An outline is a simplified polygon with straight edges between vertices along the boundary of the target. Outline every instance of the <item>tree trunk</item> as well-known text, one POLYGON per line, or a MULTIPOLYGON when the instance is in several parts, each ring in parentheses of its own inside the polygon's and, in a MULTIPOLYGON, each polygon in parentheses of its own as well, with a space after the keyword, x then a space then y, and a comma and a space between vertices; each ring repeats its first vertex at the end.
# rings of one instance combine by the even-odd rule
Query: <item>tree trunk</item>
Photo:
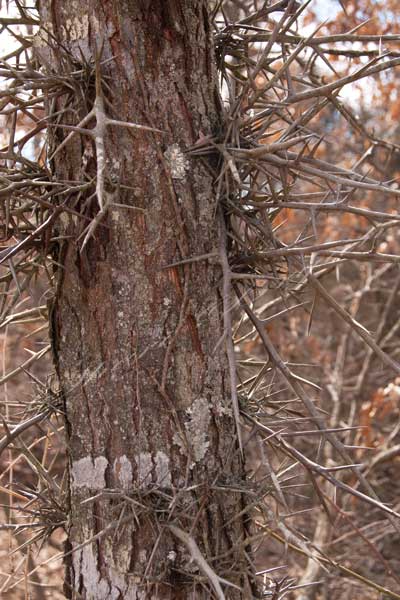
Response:
MULTIPOLYGON (((218 252, 219 241, 212 165, 185 152, 198 140, 216 132, 220 124, 212 41, 205 0, 100 0, 86 1, 40 0, 42 29, 36 38, 37 55, 46 69, 66 78, 71 89, 48 103, 51 122, 76 125, 89 113, 95 100, 95 58, 98 53, 105 109, 109 118, 160 129, 161 133, 113 125, 105 128, 105 146, 86 133, 76 133, 55 156, 51 166, 55 179, 72 181, 66 204, 83 214, 83 219, 64 212, 57 233, 61 238, 57 253, 56 290, 52 308, 51 328, 54 360, 65 402, 69 460, 69 550, 66 585, 69 597, 91 599, 145 599, 223 598, 252 598, 250 568, 246 561, 246 517, 241 489, 245 470, 238 449, 224 344, 221 294, 221 271, 218 261, 204 260, 166 268, 170 264, 189 257, 218 252), (103 219, 90 231, 84 249, 80 251, 88 224, 99 211, 100 194, 110 205, 103 219), (215 573, 240 587, 242 592, 219 581, 215 573), (76 191, 73 186, 93 180, 91 184, 76 191)), ((53 150, 71 131, 53 127, 53 150)), ((81 128, 97 125, 95 118, 81 128)))

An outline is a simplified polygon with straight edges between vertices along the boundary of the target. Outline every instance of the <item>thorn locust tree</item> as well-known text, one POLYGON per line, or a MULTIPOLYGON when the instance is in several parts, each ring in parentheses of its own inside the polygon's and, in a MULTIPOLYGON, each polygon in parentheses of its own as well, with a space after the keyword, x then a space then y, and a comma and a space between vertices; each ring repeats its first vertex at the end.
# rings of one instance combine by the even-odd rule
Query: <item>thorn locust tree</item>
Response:
POLYGON ((206 258, 219 250, 222 232, 216 217, 217 205, 212 166, 187 152, 200 140, 214 137, 221 125, 213 44, 207 2, 163 1, 44 2, 40 3, 41 30, 36 38, 36 54, 46 69, 70 80, 72 70, 86 69, 86 86, 47 103, 52 136, 52 170, 57 181, 96 181, 94 186, 70 191, 65 203, 83 212, 85 220, 66 213, 58 225, 59 242, 54 258, 59 265, 50 319, 52 350, 61 390, 65 395, 70 490, 68 528, 67 586, 73 598, 155 598, 224 597, 222 578, 228 579, 227 597, 252 597, 246 554, 248 533, 242 492, 244 472, 238 445, 225 347, 220 265, 206 258), (206 259, 175 266, 167 266, 198 254, 206 259))
POLYGON ((400 220, 397 208, 400 191, 395 178, 399 146, 359 117, 339 94, 345 85, 372 86, 388 103, 395 89, 400 33, 360 32, 357 11, 347 32, 346 21, 304 29, 317 19, 307 1, 207 0, 40 0, 36 7, 17 1, 13 13, 0 19, 4 31, 14 31, 15 45, 1 62, 0 112, 9 138, 1 153, 0 197, 4 245, 0 250, 0 329, 47 319, 51 342, 0 377, 2 385, 25 373, 38 389, 32 401, 10 400, 5 387, 0 456, 9 458, 0 482, 10 516, 4 527, 15 532, 22 565, 0 583, 0 594, 31 586, 38 599, 45 597, 30 547, 64 529, 65 596, 72 599, 185 600, 259 600, 263 598, 313 600, 323 593, 332 600, 377 594, 399 599, 394 589, 399 582, 390 551, 368 534, 377 522, 385 543, 394 544, 400 530, 398 506, 375 473, 399 454, 398 426, 388 435, 384 416, 396 410, 400 369, 396 347, 400 321, 393 316, 399 303, 398 245, 393 234, 400 220), (52 354, 57 383, 43 382, 35 370, 47 351, 52 354), (54 455, 63 429, 68 467, 64 475, 54 455), (11 28, 26 27, 24 37, 11 28))

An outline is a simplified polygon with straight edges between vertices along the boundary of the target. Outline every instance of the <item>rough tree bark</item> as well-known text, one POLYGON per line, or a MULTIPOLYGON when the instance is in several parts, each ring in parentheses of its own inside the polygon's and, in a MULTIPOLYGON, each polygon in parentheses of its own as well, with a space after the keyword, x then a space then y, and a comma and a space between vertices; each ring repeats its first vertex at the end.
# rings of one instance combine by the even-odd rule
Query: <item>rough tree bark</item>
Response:
MULTIPOLYGON (((68 541, 71 552, 68 560, 66 585, 69 597, 90 599, 221 598, 221 585, 227 598, 252 598, 249 569, 246 559, 246 519, 241 488, 245 470, 239 454, 231 405, 229 378, 223 340, 223 321, 220 291, 221 273, 219 263, 206 260, 169 268, 165 266, 185 258, 218 251, 219 240, 212 166, 184 152, 200 138, 214 133, 220 126, 212 43, 206 4, 203 0, 98 0, 86 1, 40 0, 42 29, 36 40, 37 54, 45 68, 69 78, 72 71, 84 70, 80 83, 75 77, 74 92, 48 104, 50 116, 65 107, 60 123, 78 124, 91 110, 94 100, 94 60, 101 47, 100 68, 108 117, 158 128, 163 134, 114 126, 105 129, 104 195, 113 202, 81 253, 78 237, 89 222, 64 215, 59 234, 67 237, 61 241, 56 256, 59 266, 51 323, 54 360, 65 402, 68 442, 70 487, 68 541), (242 591, 217 581, 205 563, 217 574, 240 587, 242 591)), ((101 157, 92 136, 78 133, 67 143, 51 162, 55 179, 82 182, 95 177, 101 157)), ((92 219, 99 210, 93 183, 88 190, 72 191, 66 202, 92 219)), ((54 148, 70 132, 54 127, 54 148)))

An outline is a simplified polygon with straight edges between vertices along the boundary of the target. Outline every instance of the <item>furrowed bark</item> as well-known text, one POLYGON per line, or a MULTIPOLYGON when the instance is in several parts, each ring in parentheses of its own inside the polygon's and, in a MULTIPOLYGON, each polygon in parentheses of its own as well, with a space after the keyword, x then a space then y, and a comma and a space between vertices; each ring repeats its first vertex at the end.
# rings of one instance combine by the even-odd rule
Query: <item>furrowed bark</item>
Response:
MULTIPOLYGON (((245 500, 240 492, 244 471, 238 448, 231 404, 227 362, 221 337, 224 333, 220 292, 221 272, 219 264, 207 260, 170 268, 164 266, 192 256, 218 252, 219 242, 212 167, 184 152, 200 138, 215 133, 219 126, 213 49, 205 0, 111 0, 81 1, 41 0, 40 7, 42 30, 36 41, 37 55, 45 67, 65 76, 83 67, 91 81, 86 94, 63 97, 49 111, 79 105, 79 112, 65 112, 60 123, 77 125, 94 106, 93 63, 101 47, 100 67, 107 117, 163 130, 163 134, 114 126, 106 127, 104 189, 112 203, 81 253, 77 239, 89 222, 64 213, 59 233, 66 238, 59 244, 56 292, 52 309, 51 329, 54 359, 65 401, 69 457, 70 509, 66 589, 69 597, 90 599, 211 598, 218 593, 208 575, 176 532, 188 533, 212 571, 243 590, 220 583, 226 598, 252 598, 246 553, 245 500)), ((93 138, 78 132, 55 156, 52 167, 56 179, 76 182, 95 177, 99 158, 93 138)), ((98 210, 93 184, 89 191, 71 192, 67 203, 93 219, 98 210)), ((55 129, 53 151, 70 131, 55 129)))

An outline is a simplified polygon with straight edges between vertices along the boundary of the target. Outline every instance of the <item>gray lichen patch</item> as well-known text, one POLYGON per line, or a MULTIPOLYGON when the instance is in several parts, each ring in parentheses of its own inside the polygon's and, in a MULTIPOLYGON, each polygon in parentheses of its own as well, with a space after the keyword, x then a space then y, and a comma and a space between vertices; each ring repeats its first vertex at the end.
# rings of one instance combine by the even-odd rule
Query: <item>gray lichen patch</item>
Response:
MULTIPOLYGON (((93 548, 92 545, 85 545, 80 552, 80 558, 81 562, 80 571, 85 587, 96 598, 101 599, 109 597, 110 588, 107 580, 101 578, 100 574, 97 567, 97 557, 93 548)), ((77 574, 79 572, 79 568, 74 570, 77 574)), ((77 590, 79 583, 77 580, 76 585, 77 590)))
POLYGON ((163 487, 170 487, 172 483, 171 479, 171 475, 169 467, 169 458, 163 451, 157 451, 155 458, 155 464, 156 476, 157 484, 163 487))
MULTIPOLYGON (((107 573, 109 577, 103 577, 99 569, 98 558, 98 553, 95 544, 86 544, 83 546, 74 544, 75 548, 72 554, 72 560, 75 574, 74 583, 74 587, 81 598, 82 588, 85 592, 85 596, 86 600, 117 600, 122 596, 128 600, 144 600, 144 596, 137 588, 135 581, 130 581, 119 572, 110 566, 107 573)), ((91 536, 90 532, 87 532, 85 537, 87 541, 91 536)))
POLYGON ((124 489, 128 489, 132 485, 133 477, 133 472, 131 463, 127 456, 123 455, 115 459, 114 464, 114 472, 119 482, 124 489))
POLYGON ((106 488, 105 476, 105 472, 108 465, 107 459, 103 456, 96 457, 93 461, 92 456, 87 456, 77 461, 73 462, 71 471, 72 477, 72 486, 76 488, 86 487, 92 490, 100 490, 106 488))
POLYGON ((144 488, 151 483, 152 478, 152 474, 153 464, 151 453, 147 452, 141 452, 136 460, 137 461, 138 479, 139 488, 144 488))
POLYGON ((190 168, 189 162, 181 149, 178 144, 173 144, 168 147, 164 154, 165 159, 166 159, 170 167, 171 173, 171 177, 177 180, 181 180, 185 179, 186 175, 186 171, 190 168))
MULTIPOLYGON (((186 435, 187 440, 190 446, 194 461, 190 466, 192 469, 198 461, 199 463, 204 457, 210 444, 208 437, 208 431, 211 418, 209 401, 204 398, 197 398, 187 410, 188 421, 185 423, 186 435)), ((187 453, 184 444, 179 435, 174 435, 174 441, 181 449, 182 453, 187 453)))
POLYGON ((157 451, 154 455, 148 452, 140 453, 137 459, 137 463, 139 480, 139 487, 144 488, 151 484, 155 483, 159 487, 170 487, 172 484, 171 474, 169 466, 170 459, 163 451, 157 451))

